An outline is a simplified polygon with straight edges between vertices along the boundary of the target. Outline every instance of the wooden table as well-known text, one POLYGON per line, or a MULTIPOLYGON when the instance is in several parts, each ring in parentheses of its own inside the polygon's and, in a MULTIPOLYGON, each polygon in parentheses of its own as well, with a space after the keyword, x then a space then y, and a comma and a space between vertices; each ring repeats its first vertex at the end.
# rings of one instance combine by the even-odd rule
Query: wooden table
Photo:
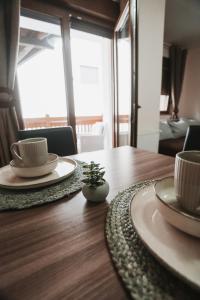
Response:
POLYGON ((22 300, 69 299, 125 299, 129 298, 113 266, 107 247, 104 232, 106 214, 110 200, 121 190, 139 181, 167 176, 173 174, 174 159, 169 157, 135 149, 127 146, 110 150, 79 154, 73 157, 88 162, 92 160, 99 162, 106 168, 106 178, 110 185, 110 193, 106 202, 96 205, 87 203, 80 192, 70 199, 65 199, 35 208, 20 211, 0 212, 0 299, 13 300, 18 299, 22 300))

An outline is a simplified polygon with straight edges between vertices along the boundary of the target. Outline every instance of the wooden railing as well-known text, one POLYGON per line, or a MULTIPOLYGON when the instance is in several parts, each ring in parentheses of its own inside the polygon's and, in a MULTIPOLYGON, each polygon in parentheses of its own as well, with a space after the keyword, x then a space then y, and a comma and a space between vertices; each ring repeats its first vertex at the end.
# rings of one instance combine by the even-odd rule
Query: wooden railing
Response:
POLYGON ((77 115, 76 120, 76 132, 79 133, 87 133, 91 132, 92 128, 92 124, 93 125, 98 122, 102 122, 103 121, 103 117, 101 116, 90 116, 78 117, 77 115))
MULTIPOLYGON (((24 118, 25 129, 41 128, 48 127, 57 127, 64 126, 68 125, 67 121, 67 117, 52 117, 46 116, 48 117, 38 118, 24 118)), ((100 116, 76 116, 76 129, 77 133, 87 133, 91 131, 92 125, 93 125, 98 122, 102 122, 104 117, 100 116)), ((128 123, 128 116, 126 115, 121 115, 119 119, 120 119, 120 124, 123 124, 128 123)))

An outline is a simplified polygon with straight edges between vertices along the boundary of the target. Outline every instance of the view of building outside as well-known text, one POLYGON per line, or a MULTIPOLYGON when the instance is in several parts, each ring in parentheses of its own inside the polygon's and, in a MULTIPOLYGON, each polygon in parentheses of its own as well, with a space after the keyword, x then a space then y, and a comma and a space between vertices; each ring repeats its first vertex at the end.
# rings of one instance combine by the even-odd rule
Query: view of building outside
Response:
POLYGON ((75 111, 76 116, 94 116, 103 114, 103 75, 106 76, 103 72, 103 66, 102 57, 103 48, 101 42, 103 38, 75 30, 71 30, 71 45, 72 61, 73 79, 74 89, 75 111))

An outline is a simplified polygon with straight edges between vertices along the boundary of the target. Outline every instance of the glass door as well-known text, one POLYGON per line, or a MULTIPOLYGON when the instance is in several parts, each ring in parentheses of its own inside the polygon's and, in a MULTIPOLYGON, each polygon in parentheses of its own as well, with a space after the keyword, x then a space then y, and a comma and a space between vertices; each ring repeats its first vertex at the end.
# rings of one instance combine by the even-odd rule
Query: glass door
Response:
POLYGON ((112 135, 112 127, 110 126, 112 122, 112 115, 110 112, 110 107, 112 104, 111 91, 111 39, 106 38, 98 35, 71 28, 70 33, 71 52, 74 98, 74 103, 76 123, 76 128, 78 147, 78 152, 86 152, 98 150, 111 147, 112 135))
MULTIPOLYGON (((137 121, 135 109, 136 107, 135 103, 136 99, 135 94, 135 64, 134 53, 135 37, 133 33, 134 25, 133 20, 131 20, 130 15, 135 16, 134 11, 130 14, 130 5, 129 0, 127 4, 122 13, 118 22, 115 29, 114 36, 114 59, 115 81, 115 90, 114 113, 114 147, 125 145, 129 145, 136 146, 136 135, 137 121)), ((136 9, 132 2, 136 1, 132 1, 131 10, 136 9)))

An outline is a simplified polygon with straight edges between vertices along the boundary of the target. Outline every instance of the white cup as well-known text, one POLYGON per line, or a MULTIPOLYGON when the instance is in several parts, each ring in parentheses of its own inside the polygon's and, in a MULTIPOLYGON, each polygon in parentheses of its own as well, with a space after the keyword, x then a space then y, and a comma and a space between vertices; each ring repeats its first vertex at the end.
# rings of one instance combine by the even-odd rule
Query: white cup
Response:
POLYGON ((186 210, 190 212, 195 212, 200 205, 200 151, 184 151, 176 154, 175 167, 175 174, 174 179, 175 191, 177 199, 182 207, 186 210))
POLYGON ((46 163, 48 158, 48 154, 47 139, 45 138, 39 137, 41 138, 33 138, 21 140, 11 145, 11 152, 13 156, 14 159, 24 164, 24 166, 28 167, 39 166, 46 163))

